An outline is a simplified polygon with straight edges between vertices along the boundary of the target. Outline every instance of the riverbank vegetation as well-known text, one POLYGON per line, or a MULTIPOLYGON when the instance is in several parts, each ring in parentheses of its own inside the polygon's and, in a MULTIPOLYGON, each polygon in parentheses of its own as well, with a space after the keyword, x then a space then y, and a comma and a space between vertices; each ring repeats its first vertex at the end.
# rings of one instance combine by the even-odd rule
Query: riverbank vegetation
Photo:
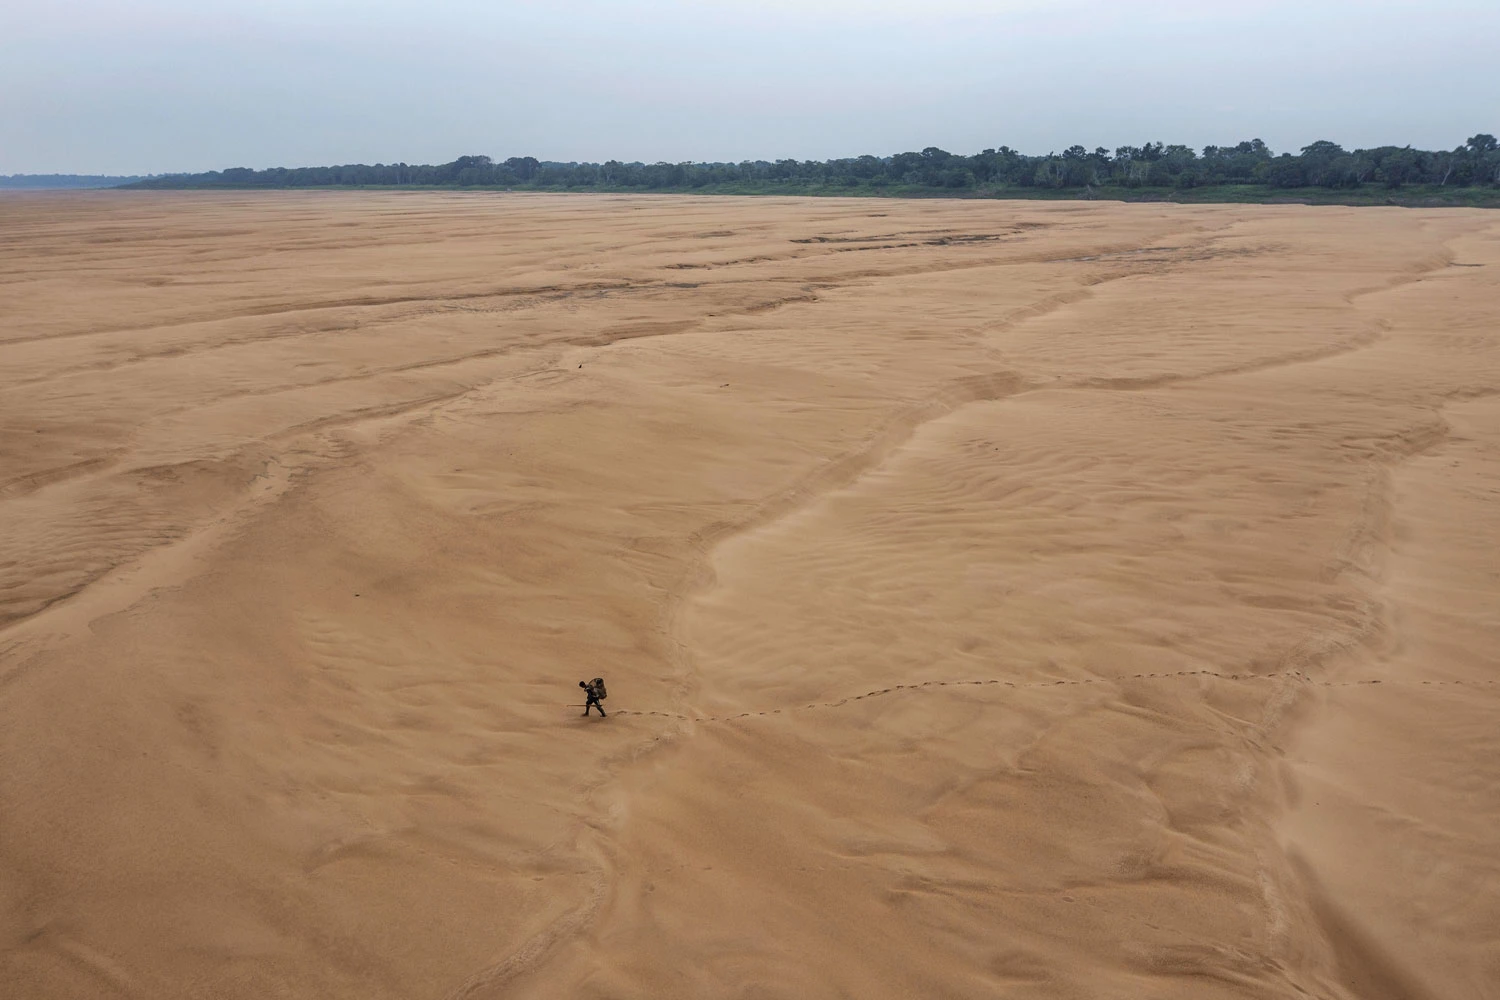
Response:
POLYGON ((1259 139, 1200 149, 1157 142, 1113 149, 1074 146, 1057 154, 1026 155, 1004 146, 965 156, 933 147, 915 152, 825 160, 759 160, 734 163, 550 162, 526 156, 503 159, 471 154, 440 165, 387 164, 228 170, 154 177, 127 186, 141 188, 442 187, 561 191, 610 191, 1068 198, 1172 199, 1185 201, 1370 203, 1500 205, 1500 144, 1493 135, 1480 133, 1450 150, 1429 151, 1393 146, 1348 150, 1333 141, 1317 141, 1295 153, 1275 153, 1259 139))

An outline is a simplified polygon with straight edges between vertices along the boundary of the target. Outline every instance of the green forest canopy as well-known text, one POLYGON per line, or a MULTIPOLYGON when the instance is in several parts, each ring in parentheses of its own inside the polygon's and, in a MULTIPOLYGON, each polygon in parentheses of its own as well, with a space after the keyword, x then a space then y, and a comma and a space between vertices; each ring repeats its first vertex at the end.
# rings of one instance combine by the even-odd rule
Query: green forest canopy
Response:
POLYGON ((539 190, 788 192, 857 193, 1043 194, 1049 192, 1228 189, 1360 191, 1364 189, 1393 190, 1416 184, 1441 189, 1500 188, 1500 145, 1492 134, 1477 134, 1450 151, 1428 151, 1392 146, 1348 151, 1332 141, 1317 141, 1295 153, 1274 154, 1260 139, 1201 149, 1160 143, 1089 150, 1081 146, 1041 156, 1029 156, 1004 146, 965 157, 934 147, 882 157, 869 155, 822 161, 788 159, 731 163, 549 162, 526 156, 498 160, 472 154, 441 165, 378 164, 264 169, 241 168, 149 178, 129 186, 149 188, 275 188, 341 186, 419 186, 492 187, 539 190))

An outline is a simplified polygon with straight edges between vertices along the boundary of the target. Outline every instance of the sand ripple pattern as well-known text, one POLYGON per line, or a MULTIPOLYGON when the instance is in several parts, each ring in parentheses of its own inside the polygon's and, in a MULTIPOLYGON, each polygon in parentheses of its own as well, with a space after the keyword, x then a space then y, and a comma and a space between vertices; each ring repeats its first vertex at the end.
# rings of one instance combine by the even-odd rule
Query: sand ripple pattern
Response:
POLYGON ((1323 997, 1350 1000, 1491 996, 1500 922, 1499 585, 1491 563, 1500 528, 1500 226, 1486 213, 1212 206, 290 192, 37 196, 0 199, 0 978, 16 996, 222 997, 1323 997), (603 672, 611 683, 610 718, 580 718, 574 683, 603 672))

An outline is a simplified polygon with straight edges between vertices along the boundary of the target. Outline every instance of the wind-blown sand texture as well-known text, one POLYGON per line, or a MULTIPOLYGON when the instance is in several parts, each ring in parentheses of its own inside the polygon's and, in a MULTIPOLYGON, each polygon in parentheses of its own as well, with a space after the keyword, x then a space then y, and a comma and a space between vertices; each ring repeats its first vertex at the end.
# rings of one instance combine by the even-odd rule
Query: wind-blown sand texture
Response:
POLYGON ((1165 997, 1487 998, 1500 987, 1500 215, 1401 209, 429 194, 102 194, 0 199, 0 993, 18 997, 676 998, 1165 997), (579 678, 607 677, 609 719, 582 719, 579 678))

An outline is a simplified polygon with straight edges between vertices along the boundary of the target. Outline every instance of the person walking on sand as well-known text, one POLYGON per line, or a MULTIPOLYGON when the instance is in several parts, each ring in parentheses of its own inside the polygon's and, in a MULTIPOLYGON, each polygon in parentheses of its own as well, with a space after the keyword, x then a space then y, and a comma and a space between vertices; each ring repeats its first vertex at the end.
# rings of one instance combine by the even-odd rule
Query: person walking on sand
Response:
POLYGON ((579 686, 585 690, 586 700, 584 716, 587 717, 591 708, 597 707, 601 717, 607 716, 602 706, 602 702, 607 696, 605 685, 602 677, 597 677, 590 681, 579 681, 579 686))

